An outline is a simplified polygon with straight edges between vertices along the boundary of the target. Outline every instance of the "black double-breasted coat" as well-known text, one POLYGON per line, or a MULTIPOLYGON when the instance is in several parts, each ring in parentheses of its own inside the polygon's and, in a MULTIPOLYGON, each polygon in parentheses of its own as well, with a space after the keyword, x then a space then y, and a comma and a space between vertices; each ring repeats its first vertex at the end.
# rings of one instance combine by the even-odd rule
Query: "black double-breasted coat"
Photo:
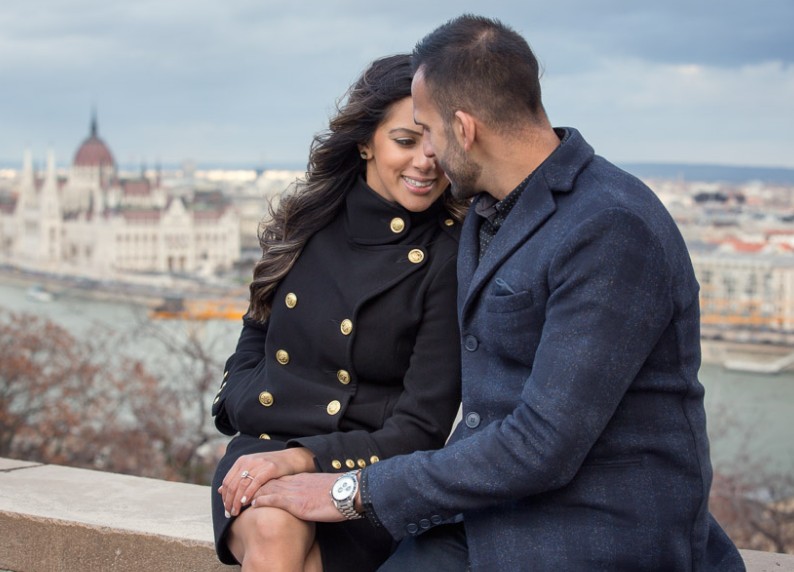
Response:
MULTIPOLYGON (((294 265, 275 291, 271 315, 265 324, 245 319, 235 353, 228 359, 213 410, 216 425, 224 434, 235 435, 216 471, 213 487, 213 514, 219 558, 226 562, 235 562, 222 540, 229 522, 216 489, 235 460, 241 455, 302 445, 314 452, 317 471, 340 472, 368 466, 382 459, 416 450, 440 448, 448 435, 460 400, 460 355, 456 309, 456 261, 459 226, 444 209, 440 200, 422 213, 412 213, 374 193, 362 180, 350 190, 343 207, 333 221, 310 238, 294 265)), ((317 531, 326 572, 343 566, 346 571, 374 569, 393 547, 391 537, 360 520, 337 525, 319 525, 317 531)))

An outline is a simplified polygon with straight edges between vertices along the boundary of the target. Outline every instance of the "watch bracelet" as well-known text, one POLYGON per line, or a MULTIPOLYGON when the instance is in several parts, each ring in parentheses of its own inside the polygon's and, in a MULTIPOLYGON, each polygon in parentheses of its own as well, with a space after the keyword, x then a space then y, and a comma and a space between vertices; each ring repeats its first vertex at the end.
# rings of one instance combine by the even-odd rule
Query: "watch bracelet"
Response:
MULTIPOLYGON (((363 514, 358 512, 355 507, 355 494, 349 505, 341 505, 335 501, 335 504, 340 513, 344 516, 346 520, 354 520, 364 518, 363 514)), ((360 482, 359 478, 360 470, 356 471, 349 471, 340 475, 344 476, 348 475, 353 477, 356 482, 356 490, 360 490, 360 482)))

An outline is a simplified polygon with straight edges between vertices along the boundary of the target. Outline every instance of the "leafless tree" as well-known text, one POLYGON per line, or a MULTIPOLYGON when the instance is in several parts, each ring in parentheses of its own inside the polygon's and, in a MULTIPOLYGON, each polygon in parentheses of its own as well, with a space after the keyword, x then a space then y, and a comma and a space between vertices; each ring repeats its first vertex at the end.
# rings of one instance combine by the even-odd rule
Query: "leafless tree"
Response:
POLYGON ((135 333, 165 347, 173 367, 153 372, 150 364, 125 354, 128 339, 123 334, 98 326, 88 339, 77 339, 62 327, 37 316, 0 310, 0 456, 176 480, 206 483, 215 460, 214 452, 203 452, 213 432, 207 427, 209 400, 221 367, 197 331, 185 337, 174 337, 156 326, 135 333))
POLYGON ((751 429, 747 429, 738 423, 727 407, 721 407, 713 417, 716 421, 712 434, 712 441, 729 438, 738 444, 732 462, 720 464, 715 472, 710 498, 711 511, 735 543, 741 548, 784 553, 794 553, 794 475, 775 468, 774 460, 750 455, 756 437, 751 429))

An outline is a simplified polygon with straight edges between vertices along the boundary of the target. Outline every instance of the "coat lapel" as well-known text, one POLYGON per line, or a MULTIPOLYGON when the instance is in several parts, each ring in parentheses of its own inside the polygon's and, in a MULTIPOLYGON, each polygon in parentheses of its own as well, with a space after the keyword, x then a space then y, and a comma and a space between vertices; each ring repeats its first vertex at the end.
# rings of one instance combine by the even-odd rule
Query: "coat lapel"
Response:
POLYGON ((469 306, 504 260, 508 257, 536 231, 552 214, 557 209, 552 194, 542 177, 533 177, 490 244, 485 254, 478 264, 479 250, 479 216, 472 212, 465 222, 461 239, 461 249, 459 257, 459 298, 462 302, 460 320, 465 316, 469 306))
POLYGON ((476 201, 465 221, 462 231, 459 256, 458 280, 459 320, 462 325, 467 312, 484 286, 501 264, 543 224, 557 210, 553 192, 570 192, 580 172, 594 157, 593 149, 586 143, 577 130, 570 128, 558 128, 557 133, 562 143, 535 172, 499 231, 495 236, 479 264, 479 235, 480 217, 474 212, 476 201))

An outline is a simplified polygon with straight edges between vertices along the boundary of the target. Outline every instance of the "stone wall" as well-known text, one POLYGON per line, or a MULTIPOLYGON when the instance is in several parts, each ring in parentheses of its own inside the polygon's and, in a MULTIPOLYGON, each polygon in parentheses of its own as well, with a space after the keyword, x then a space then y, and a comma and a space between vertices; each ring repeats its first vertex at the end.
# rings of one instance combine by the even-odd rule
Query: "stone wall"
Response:
MULTIPOLYGON (((0 570, 19 572, 121 572, 145 570, 149 572, 236 572, 240 567, 220 565, 215 556, 209 502, 211 492, 209 487, 51 465, 45 465, 0 458, 0 570)), ((742 551, 749 572, 794 572, 794 556, 752 551, 742 551)))

